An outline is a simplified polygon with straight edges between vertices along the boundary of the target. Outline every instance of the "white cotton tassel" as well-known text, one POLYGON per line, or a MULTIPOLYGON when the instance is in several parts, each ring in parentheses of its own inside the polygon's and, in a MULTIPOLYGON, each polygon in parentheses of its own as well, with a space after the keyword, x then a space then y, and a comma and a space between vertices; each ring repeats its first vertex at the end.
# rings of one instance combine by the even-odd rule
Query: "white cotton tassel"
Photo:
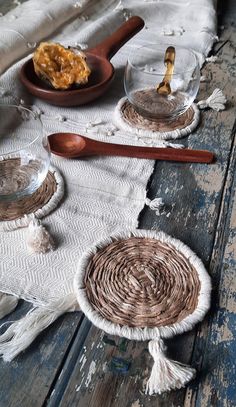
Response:
POLYGON ((66 312, 74 311, 79 309, 75 294, 68 294, 65 298, 55 301, 48 305, 34 308, 27 313, 24 317, 17 321, 13 322, 11 326, 0 336, 0 354, 3 358, 4 361, 9 362, 13 360, 16 356, 30 345, 40 332, 41 332, 54 322, 57 318, 66 312))
POLYGON ((27 242, 29 250, 33 253, 45 253, 47 252, 55 249, 55 244, 52 237, 46 229, 42 224, 40 220, 36 218, 35 218, 30 221, 28 228, 28 233, 27 242))
POLYGON ((165 352, 166 348, 162 339, 157 339, 149 342, 148 347, 149 351, 152 356, 154 360, 154 364, 151 373, 150 377, 148 380, 146 388, 146 394, 152 395, 157 393, 160 394, 166 391, 169 391, 173 389, 179 389, 185 386, 189 381, 195 377, 196 373, 195 369, 175 361, 169 359, 165 356, 165 352))
POLYGON ((209 107, 216 111, 220 111, 225 109, 225 105, 227 101, 227 100, 223 93, 223 92, 219 89, 218 88, 214 90, 211 96, 210 96, 205 100, 199 101, 197 104, 197 105, 201 110, 209 107))
POLYGON ((204 75, 203 74, 200 78, 200 82, 206 82, 207 81, 207 77, 204 75))
POLYGON ((218 58, 218 56, 214 55, 206 58, 206 62, 213 62, 213 63, 217 62, 218 58))
POLYGON ((18 298, 15 296, 2 293, 0 293, 0 319, 4 317, 14 310, 16 307, 18 303, 18 298))
POLYGON ((151 200, 148 198, 145 199, 145 204, 150 207, 151 210, 155 211, 156 215, 160 215, 161 208, 162 210, 164 206, 164 202, 162 198, 156 198, 152 200, 151 200))

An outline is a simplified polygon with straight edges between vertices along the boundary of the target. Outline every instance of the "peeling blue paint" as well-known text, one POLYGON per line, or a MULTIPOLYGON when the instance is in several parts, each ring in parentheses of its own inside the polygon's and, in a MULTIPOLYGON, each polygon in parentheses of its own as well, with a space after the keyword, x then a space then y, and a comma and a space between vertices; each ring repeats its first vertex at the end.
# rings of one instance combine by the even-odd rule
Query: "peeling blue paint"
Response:
POLYGON ((130 360, 126 360, 122 358, 116 357, 112 357, 112 359, 110 363, 110 369, 112 372, 119 373, 123 373, 123 374, 128 372, 130 368, 131 364, 131 362, 130 360))

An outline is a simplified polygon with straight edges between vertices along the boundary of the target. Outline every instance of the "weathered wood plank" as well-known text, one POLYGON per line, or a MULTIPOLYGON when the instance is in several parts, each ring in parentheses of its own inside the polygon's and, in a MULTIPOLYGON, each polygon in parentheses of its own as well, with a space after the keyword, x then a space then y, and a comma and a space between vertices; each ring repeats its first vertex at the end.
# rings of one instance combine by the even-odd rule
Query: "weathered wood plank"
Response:
MULTIPOLYGON (((201 97, 206 97, 217 87, 223 89, 229 100, 228 109, 220 113, 209 111, 203 113, 202 123, 198 130, 185 141, 190 147, 213 149, 217 155, 217 163, 212 166, 172 164, 168 163, 157 163, 156 167, 150 186, 150 197, 162 196, 166 203, 166 214, 156 218, 148 208, 143 211, 140 221, 140 227, 154 229, 162 229, 187 243, 203 260, 207 266, 210 262, 212 250, 231 152, 232 144, 232 130, 235 118, 233 89, 236 83, 232 75, 235 69, 233 61, 235 39, 231 38, 219 52, 221 62, 216 64, 207 64, 202 73, 212 80, 201 85, 201 97)), ((112 407, 171 406, 175 407, 184 405, 185 390, 173 392, 167 395, 147 397, 144 393, 145 379, 150 371, 151 359, 147 351, 146 343, 138 343, 106 335, 93 327, 90 331, 79 356, 66 389, 61 392, 59 385, 47 404, 51 407, 57 406, 54 396, 61 400, 59 406, 63 407, 70 406, 82 407, 93 406, 112 407)), ((171 356, 185 362, 190 362, 196 333, 192 332, 169 341, 171 356)), ((191 407, 195 405, 197 391, 201 390, 196 406, 203 406, 201 396, 204 392, 201 386, 202 376, 198 375, 197 380, 191 385, 196 389, 191 407)), ((235 32, 233 27, 228 27, 221 37, 222 43, 235 32)), ((199 367, 199 355, 193 359, 194 366, 199 367)), ((206 343, 206 337, 201 341, 206 343)), ((214 345, 209 344, 209 348, 214 345)), ((218 379, 218 388, 220 383, 218 379)))
POLYGON ((214 248, 210 266, 213 283, 213 302, 212 311, 208 319, 202 326, 198 333, 195 344, 193 356, 193 361, 198 364, 203 373, 200 383, 199 388, 193 387, 188 389, 184 407, 236 407, 236 364, 235 360, 236 350, 236 330, 235 326, 236 314, 236 286, 235 282, 236 262, 236 176, 235 172, 236 166, 236 143, 234 143, 228 176, 224 194, 223 206, 222 206, 216 238, 216 243, 214 248))
MULTIPOLYGON (((37 338, 27 351, 17 357, 14 361, 9 364, 0 360, 0 407, 41 407, 43 404, 53 382, 57 377, 57 373, 61 368, 74 336, 79 328, 83 318, 82 314, 78 312, 60 318, 50 328, 37 338)), ((0 322, 16 320, 20 318, 30 309, 30 305, 22 301, 14 313, 0 322)))
MULTIPOLYGON (((69 385, 63 397, 60 386, 60 382, 57 383, 54 393, 48 402, 48 407, 55 406, 61 407, 68 406, 73 407, 78 406, 89 407, 114 407, 118 406, 129 407, 137 407, 146 405, 155 406, 170 406, 173 397, 177 405, 181 405, 182 397, 181 392, 170 395, 167 405, 165 396, 155 397, 149 397, 144 394, 147 375, 150 370, 152 362, 147 349, 147 343, 138 344, 137 342, 132 341, 107 335, 93 327, 92 327, 85 342, 82 352, 78 355, 78 359, 69 385), (61 399, 60 403, 57 402, 61 399)), ((170 346, 170 354, 174 353, 170 346)), ((180 356, 180 360, 185 361, 180 356)), ((184 340, 184 336, 180 339, 184 340)))
MULTIPOLYGON (((235 366, 235 356, 236 352, 235 341, 235 315, 236 311, 235 294, 236 290, 235 283, 236 259, 235 244, 236 209, 235 188, 236 184, 235 175, 236 160, 235 141, 235 126, 232 135, 234 138, 234 142, 232 146, 231 159, 223 198, 222 205, 210 267, 211 273, 213 280, 213 302, 212 311, 209 317, 201 327, 198 332, 194 348, 193 359, 194 363, 198 365, 202 372, 202 375, 199 386, 192 386, 187 390, 184 406, 187 407, 193 406, 202 407, 233 407, 236 405, 235 366)), ((231 33, 225 52, 227 61, 231 62, 229 69, 230 74, 236 78, 236 73, 234 63, 236 52, 235 44, 236 40, 235 28, 231 33), (232 60, 231 53, 232 48, 235 51, 232 60)), ((230 25, 234 27, 236 12, 235 4, 232 2, 226 5, 226 14, 225 19, 230 25)), ((235 112, 235 98, 233 98, 232 104, 235 112)))

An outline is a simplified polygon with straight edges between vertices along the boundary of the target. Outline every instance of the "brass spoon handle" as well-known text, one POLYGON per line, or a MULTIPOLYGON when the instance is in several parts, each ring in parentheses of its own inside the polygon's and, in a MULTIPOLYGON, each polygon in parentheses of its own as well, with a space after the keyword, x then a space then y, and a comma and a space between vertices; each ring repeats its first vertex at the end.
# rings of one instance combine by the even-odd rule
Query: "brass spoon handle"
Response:
POLYGON ((175 48, 171 46, 166 49, 165 55, 164 62, 166 66, 166 70, 165 75, 161 83, 158 85, 157 90, 158 93, 163 95, 167 95, 171 93, 170 81, 171 81, 174 70, 175 54, 175 48))

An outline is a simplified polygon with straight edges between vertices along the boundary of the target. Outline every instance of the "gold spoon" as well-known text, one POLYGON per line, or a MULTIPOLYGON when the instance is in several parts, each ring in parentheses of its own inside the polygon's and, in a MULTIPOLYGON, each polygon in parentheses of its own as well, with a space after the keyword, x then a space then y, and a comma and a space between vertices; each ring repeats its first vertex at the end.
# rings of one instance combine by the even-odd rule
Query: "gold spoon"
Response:
POLYGON ((174 69, 175 55, 175 49, 172 45, 166 49, 164 63, 166 66, 166 70, 165 75, 162 82, 158 85, 157 90, 158 93, 162 95, 167 95, 171 94, 171 92, 170 81, 171 81, 174 69))

